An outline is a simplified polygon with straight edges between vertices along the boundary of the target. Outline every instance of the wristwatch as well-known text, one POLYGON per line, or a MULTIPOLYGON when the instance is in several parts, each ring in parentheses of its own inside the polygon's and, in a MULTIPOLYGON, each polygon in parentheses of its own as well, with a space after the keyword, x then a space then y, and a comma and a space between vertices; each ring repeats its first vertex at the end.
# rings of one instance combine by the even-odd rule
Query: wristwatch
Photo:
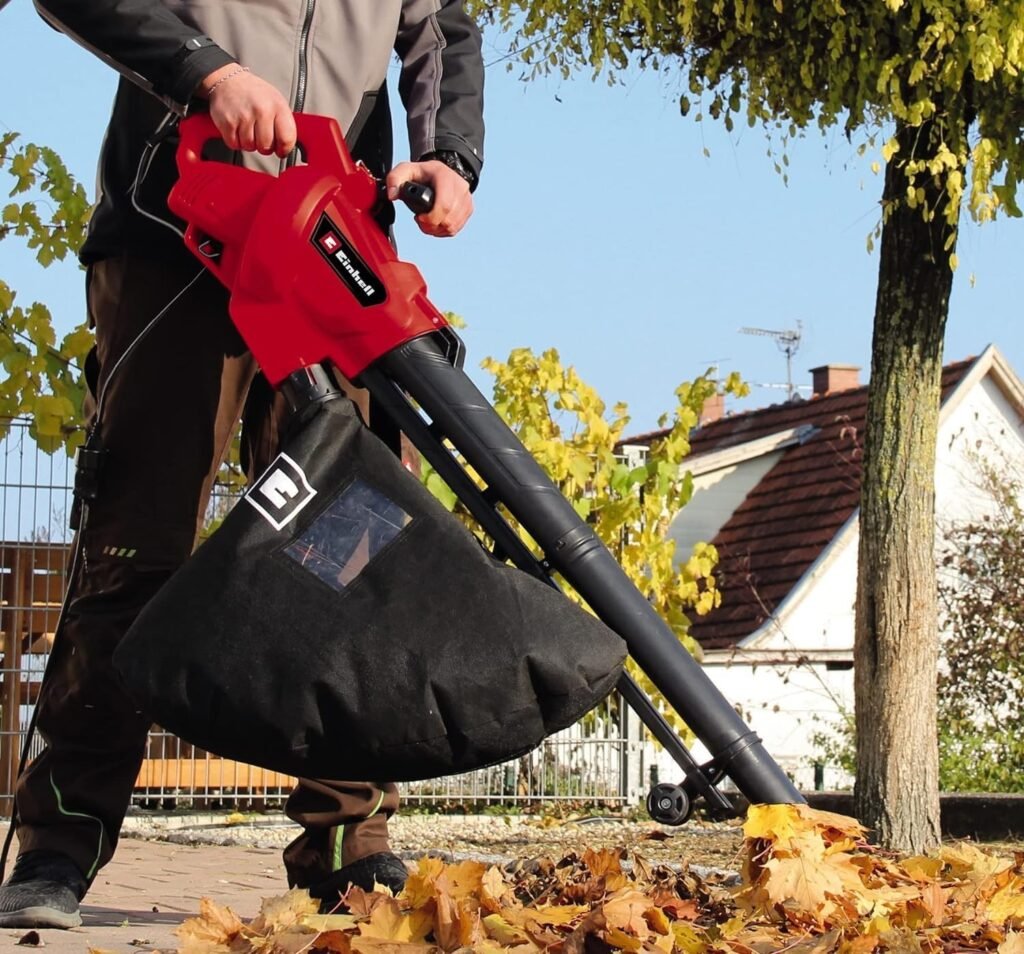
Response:
POLYGON ((469 185, 471 193, 476 187, 479 178, 469 166, 465 163, 460 154, 452 150, 439 150, 422 155, 420 162, 433 160, 441 162, 461 176, 469 185))

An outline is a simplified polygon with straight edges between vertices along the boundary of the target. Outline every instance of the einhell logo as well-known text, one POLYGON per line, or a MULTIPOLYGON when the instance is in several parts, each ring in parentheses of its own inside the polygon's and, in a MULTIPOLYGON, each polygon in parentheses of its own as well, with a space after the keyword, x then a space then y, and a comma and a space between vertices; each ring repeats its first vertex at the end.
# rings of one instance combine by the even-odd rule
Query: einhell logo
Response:
POLYGON ((360 304, 364 306, 369 306, 383 303, 387 296, 382 283, 341 232, 325 213, 322 215, 313 235, 313 243, 349 289, 360 304))
POLYGON ((247 493, 244 498, 277 530, 283 529, 306 506, 316 493, 309 483, 301 467, 286 454, 281 453, 247 493))

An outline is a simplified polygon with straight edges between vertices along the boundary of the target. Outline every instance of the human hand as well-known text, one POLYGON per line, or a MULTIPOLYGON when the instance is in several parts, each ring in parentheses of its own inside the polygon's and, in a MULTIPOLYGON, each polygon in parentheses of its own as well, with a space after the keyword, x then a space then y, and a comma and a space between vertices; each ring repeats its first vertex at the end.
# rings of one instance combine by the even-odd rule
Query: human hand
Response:
POLYGON ((451 237, 460 231, 473 212, 473 201, 467 181, 456 172, 440 161, 429 160, 425 162, 403 162, 394 167, 386 178, 388 197, 393 201, 398 198, 401 185, 411 181, 430 186, 434 193, 434 204, 430 212, 418 214, 415 219, 421 230, 426 234, 438 237, 451 237))
POLYGON ((235 64, 229 64, 205 76, 196 94, 208 100, 210 116, 228 148, 249 151, 257 151, 264 155, 287 156, 295 147, 297 136, 295 121, 289 103, 276 88, 258 76, 235 64))

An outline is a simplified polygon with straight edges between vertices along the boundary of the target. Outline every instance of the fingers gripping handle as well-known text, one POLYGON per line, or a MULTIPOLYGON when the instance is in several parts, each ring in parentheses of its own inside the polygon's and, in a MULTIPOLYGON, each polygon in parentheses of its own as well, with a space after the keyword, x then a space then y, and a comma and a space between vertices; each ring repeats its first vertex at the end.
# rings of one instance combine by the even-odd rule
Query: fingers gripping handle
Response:
POLYGON ((418 215, 429 213, 433 208, 435 197, 433 189, 429 186, 421 183, 409 181, 403 184, 399 190, 399 196, 411 211, 418 215))
MULTIPOLYGON (((335 174, 340 178, 356 171, 356 167, 345 145, 344 138, 336 121, 329 117, 310 114, 296 113, 294 117, 297 129, 297 136, 305 163, 321 171, 335 174)), ((184 174, 186 167, 193 167, 207 160, 203 159, 203 150, 209 141, 222 138, 209 113, 197 113, 180 122, 180 144, 178 154, 179 171, 184 174)))

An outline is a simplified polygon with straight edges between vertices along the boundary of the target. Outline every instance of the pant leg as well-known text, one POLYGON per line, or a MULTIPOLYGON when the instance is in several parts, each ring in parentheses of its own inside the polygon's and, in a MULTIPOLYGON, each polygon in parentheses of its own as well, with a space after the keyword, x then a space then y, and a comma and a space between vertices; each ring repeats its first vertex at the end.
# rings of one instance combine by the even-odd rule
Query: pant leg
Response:
POLYGON ((38 727, 46 746, 19 780, 16 793, 20 850, 49 849, 67 853, 90 879, 111 858, 142 758, 149 722, 123 691, 110 662, 113 649, 146 602, 191 552, 218 466, 232 435, 253 370, 252 360, 226 315, 226 293, 211 275, 203 275, 166 314, 112 377, 111 370, 135 336, 200 269, 184 250, 179 259, 152 261, 127 255, 101 262, 89 271, 89 310, 97 331, 98 380, 89 383, 95 388, 107 387, 100 426, 106 457, 100 476, 100 497, 89 506, 79 534, 83 550, 74 579, 70 581, 66 621, 39 699, 38 727))
MULTIPOLYGON (((308 887, 325 879, 331 872, 369 855, 389 850, 387 823, 398 807, 399 798, 396 786, 389 782, 359 782, 301 779, 285 805, 287 816, 304 827, 304 832, 283 852, 290 886, 308 887)), ((267 468, 277 453, 287 424, 286 404, 280 394, 275 395, 263 377, 258 375, 252 386, 245 412, 241 457, 251 478, 267 468)), ((365 420, 367 408, 366 392, 353 388, 346 380, 338 383, 356 404, 365 420)))

